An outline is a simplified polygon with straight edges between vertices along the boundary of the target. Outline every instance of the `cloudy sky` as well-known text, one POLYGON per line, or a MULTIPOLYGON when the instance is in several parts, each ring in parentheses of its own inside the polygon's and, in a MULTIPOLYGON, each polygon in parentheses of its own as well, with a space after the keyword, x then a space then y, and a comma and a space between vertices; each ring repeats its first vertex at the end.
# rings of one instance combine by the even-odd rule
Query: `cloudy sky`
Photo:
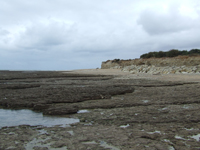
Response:
POLYGON ((182 50, 189 50, 193 48, 200 48, 200 0, 55 0, 36 0, 32 1, 22 0, 0 0, 0 69, 15 70, 65 70, 78 69, 95 68, 100 67, 102 61, 118 58, 121 59, 131 59, 138 58, 144 53, 151 51, 166 51, 174 48, 182 50))

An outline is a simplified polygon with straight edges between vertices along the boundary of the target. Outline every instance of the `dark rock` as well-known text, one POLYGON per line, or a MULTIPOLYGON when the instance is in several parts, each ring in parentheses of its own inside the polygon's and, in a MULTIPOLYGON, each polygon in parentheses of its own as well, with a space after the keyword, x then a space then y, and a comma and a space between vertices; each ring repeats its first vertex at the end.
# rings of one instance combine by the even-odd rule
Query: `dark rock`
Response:
POLYGON ((50 106, 47 104, 35 104, 33 107, 34 110, 43 110, 48 108, 50 106))
POLYGON ((49 108, 45 110, 44 110, 43 114, 48 115, 60 115, 73 114, 78 112, 78 109, 76 107, 62 106, 53 106, 49 108))

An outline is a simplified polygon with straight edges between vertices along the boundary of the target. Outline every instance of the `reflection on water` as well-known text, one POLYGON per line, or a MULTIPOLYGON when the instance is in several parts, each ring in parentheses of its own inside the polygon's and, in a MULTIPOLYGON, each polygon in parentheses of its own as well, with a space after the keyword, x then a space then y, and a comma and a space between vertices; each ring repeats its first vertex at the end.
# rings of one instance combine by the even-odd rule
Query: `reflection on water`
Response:
POLYGON ((14 110, 0 109, 0 128, 4 126, 11 126, 26 125, 30 125, 34 126, 37 125, 41 125, 49 127, 51 126, 58 125, 70 124, 79 122, 79 119, 67 118, 57 117, 43 116, 43 114, 42 113, 34 112, 30 110, 25 109, 19 110, 14 110))

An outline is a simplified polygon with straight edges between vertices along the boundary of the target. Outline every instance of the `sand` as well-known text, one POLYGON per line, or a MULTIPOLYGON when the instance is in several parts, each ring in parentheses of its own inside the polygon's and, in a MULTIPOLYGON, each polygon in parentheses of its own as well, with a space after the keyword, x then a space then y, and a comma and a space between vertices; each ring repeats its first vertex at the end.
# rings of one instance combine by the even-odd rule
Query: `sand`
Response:
MULTIPOLYGON (((72 70, 71 73, 82 74, 86 74, 103 75, 113 75, 119 78, 130 79, 150 79, 154 80, 169 81, 176 81, 193 82, 200 82, 200 74, 165 74, 155 75, 140 73, 142 74, 132 74, 128 72, 124 72, 120 70, 122 69, 82 69, 80 70, 72 70)), ((65 72, 68 73, 70 72, 65 72)))

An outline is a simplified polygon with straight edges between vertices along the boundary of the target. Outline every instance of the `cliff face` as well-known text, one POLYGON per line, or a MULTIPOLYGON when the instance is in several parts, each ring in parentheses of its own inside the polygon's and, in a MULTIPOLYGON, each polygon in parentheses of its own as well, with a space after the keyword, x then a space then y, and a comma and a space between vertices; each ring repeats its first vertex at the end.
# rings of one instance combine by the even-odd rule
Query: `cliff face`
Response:
POLYGON ((109 60, 105 62, 102 62, 101 68, 104 69, 111 69, 109 68, 116 69, 121 69, 124 71, 129 71, 133 73, 148 73, 155 74, 160 73, 164 74, 173 73, 200 73, 200 56, 177 56, 179 57, 168 58, 170 57, 162 58, 155 58, 143 59, 123 60, 119 60, 117 59, 113 60, 109 60))

